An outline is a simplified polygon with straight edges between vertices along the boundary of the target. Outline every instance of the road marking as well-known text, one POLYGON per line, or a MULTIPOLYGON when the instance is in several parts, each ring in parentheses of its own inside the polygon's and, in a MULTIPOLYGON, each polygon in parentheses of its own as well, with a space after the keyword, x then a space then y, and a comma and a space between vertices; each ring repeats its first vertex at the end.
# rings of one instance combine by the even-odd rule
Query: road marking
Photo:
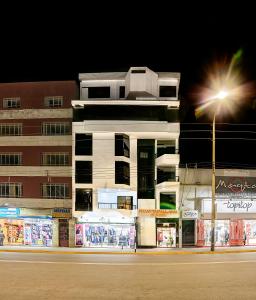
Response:
POLYGON ((0 263, 19 263, 40 264, 57 264, 78 265, 93 265, 114 266, 167 266, 188 265, 196 265, 227 264, 233 264, 252 263, 256 263, 256 260, 234 261, 226 261, 206 262, 174 262, 168 263, 170 262, 162 263, 149 263, 151 262, 143 263, 119 263, 97 262, 67 262, 61 261, 63 262, 53 261, 41 261, 19 260, 0 260, 0 263))

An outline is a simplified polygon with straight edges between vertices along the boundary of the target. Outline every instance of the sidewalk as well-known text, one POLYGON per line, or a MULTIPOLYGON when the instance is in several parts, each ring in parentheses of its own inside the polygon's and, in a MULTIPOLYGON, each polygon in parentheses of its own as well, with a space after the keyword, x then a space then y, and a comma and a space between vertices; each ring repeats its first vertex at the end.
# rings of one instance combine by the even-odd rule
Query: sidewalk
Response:
POLYGON ((209 247, 204 247, 200 248, 196 247, 190 248, 152 248, 148 249, 140 248, 135 251, 134 249, 108 248, 73 248, 51 247, 43 247, 21 246, 0 246, 0 252, 29 253, 36 253, 59 254, 125 254, 148 255, 177 255, 200 254, 214 254, 237 253, 256 252, 256 246, 234 247, 216 247, 214 252, 211 252, 209 247))

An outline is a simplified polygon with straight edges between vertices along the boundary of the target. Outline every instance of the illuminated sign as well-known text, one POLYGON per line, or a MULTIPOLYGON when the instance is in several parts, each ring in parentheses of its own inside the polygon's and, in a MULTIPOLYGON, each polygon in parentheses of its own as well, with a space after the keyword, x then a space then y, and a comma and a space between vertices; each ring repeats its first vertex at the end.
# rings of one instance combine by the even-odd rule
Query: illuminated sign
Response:
POLYGON ((54 208, 52 213, 52 217, 57 218, 71 218, 72 216, 71 209, 69 208, 54 208))
POLYGON ((177 210, 161 209, 139 209, 138 212, 138 216, 141 217, 145 216, 156 217, 173 217, 173 215, 178 213, 177 210))
POLYGON ((186 211, 183 211, 182 214, 182 218, 185 219, 198 219, 198 211, 196 210, 190 210, 186 211))
POLYGON ((237 196, 241 196, 247 194, 251 194, 256 193, 256 177, 240 177, 220 176, 216 176, 216 193, 219 194, 232 194, 237 196))
POLYGON ((0 217, 5 217, 3 218, 12 217, 16 217, 20 216, 20 209, 18 208, 12 208, 4 207, 0 207, 0 217))

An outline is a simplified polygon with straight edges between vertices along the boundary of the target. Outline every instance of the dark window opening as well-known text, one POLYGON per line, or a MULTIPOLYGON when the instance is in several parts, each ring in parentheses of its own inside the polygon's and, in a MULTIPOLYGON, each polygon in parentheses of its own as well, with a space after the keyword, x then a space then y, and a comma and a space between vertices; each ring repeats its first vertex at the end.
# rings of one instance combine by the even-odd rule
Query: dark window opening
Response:
POLYGON ((92 189, 83 189, 77 188, 76 191, 75 208, 76 211, 92 211, 92 189))
POLYGON ((130 156, 130 149, 129 136, 122 134, 116 134, 115 137, 115 156, 124 156, 129 158, 130 156))
POLYGON ((75 182, 78 183, 92 183, 92 161, 76 161, 75 164, 75 182))
POLYGON ((154 199, 155 195, 155 144, 155 140, 149 140, 139 139, 137 144, 138 154, 137 152, 138 170, 138 197, 142 199, 154 199))
POLYGON ((92 134, 76 134, 75 149, 75 155, 92 155, 92 134))
POLYGON ((159 93, 160 97, 176 97, 176 86, 160 86, 160 90, 159 93))
POLYGON ((160 168, 157 168, 157 184, 167 181, 171 182, 175 182, 176 181, 176 177, 175 168, 169 167, 164 167, 160 168))
POLYGON ((175 154, 175 141, 173 140, 165 140, 161 141, 157 141, 157 157, 159 157, 165 154, 175 154))
POLYGON ((125 184, 129 185, 130 183, 130 168, 128 163, 126 162, 120 161, 116 161, 115 164, 115 184, 125 184))
POLYGON ((120 86, 119 89, 119 98, 125 98, 125 86, 120 86))
POLYGON ((176 194, 174 193, 160 193, 160 209, 176 209, 176 194))
POLYGON ((139 74, 142 73, 146 73, 146 70, 132 70, 131 73, 135 73, 139 74))
POLYGON ((88 87, 88 98, 110 98, 110 87, 88 87))

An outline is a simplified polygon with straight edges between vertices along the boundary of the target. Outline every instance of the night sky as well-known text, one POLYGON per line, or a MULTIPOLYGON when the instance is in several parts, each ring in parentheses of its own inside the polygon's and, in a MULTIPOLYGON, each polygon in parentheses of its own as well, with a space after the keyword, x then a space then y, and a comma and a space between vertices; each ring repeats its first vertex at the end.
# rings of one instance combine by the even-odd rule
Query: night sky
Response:
POLYGON ((198 99, 194 91, 199 87, 204 86, 208 71, 217 61, 227 65, 240 48, 243 52, 239 66, 244 82, 250 84, 250 93, 243 101, 234 115, 227 114, 217 119, 216 136, 216 152, 217 167, 227 167, 256 168, 256 124, 256 101, 256 35, 256 23, 253 15, 254 9, 243 3, 237 7, 233 2, 232 7, 225 8, 216 2, 205 7, 189 7, 185 4, 179 8, 175 7, 171 1, 143 6, 128 1, 112 3, 107 2, 91 4, 65 4, 61 1, 58 6, 47 5, 38 7, 36 3, 25 7, 24 3, 15 5, 15 14, 11 6, 1 10, 1 63, 0 82, 78 79, 78 73, 86 72, 117 71, 127 71, 130 66, 146 66, 155 71, 181 72, 180 98, 181 102, 181 137, 180 144, 181 166, 185 166, 186 162, 190 166, 211 167, 211 116, 207 114, 196 120, 194 110, 198 105, 198 99), (194 138, 207 138, 202 140, 194 138))

